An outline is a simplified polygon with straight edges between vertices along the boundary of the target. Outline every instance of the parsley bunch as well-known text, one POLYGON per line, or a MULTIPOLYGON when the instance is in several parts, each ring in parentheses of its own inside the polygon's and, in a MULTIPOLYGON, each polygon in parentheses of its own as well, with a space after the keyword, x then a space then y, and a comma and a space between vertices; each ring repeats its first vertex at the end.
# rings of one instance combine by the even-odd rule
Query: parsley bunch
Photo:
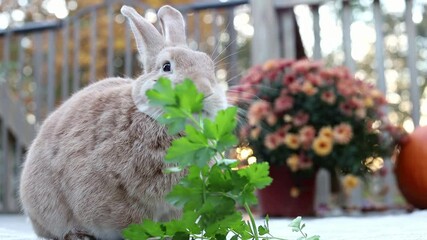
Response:
MULTIPOLYGON (((157 81, 153 89, 146 91, 151 105, 162 108, 164 114, 157 120, 167 126, 169 135, 184 132, 185 136, 174 140, 165 157, 165 161, 175 164, 177 166, 166 170, 170 172, 176 172, 186 169, 187 174, 172 190, 165 199, 176 207, 183 209, 182 218, 165 222, 156 222, 149 220, 145 220, 140 224, 133 224, 124 230, 125 239, 135 240, 152 238, 161 239, 169 238, 181 240, 196 239, 257 239, 281 239, 273 237, 269 232, 267 217, 264 226, 257 227, 249 206, 257 203, 257 199, 254 193, 256 189, 261 189, 269 185, 272 180, 269 176, 269 166, 266 162, 253 164, 240 169, 236 160, 225 158, 224 153, 238 142, 233 132, 236 126, 236 108, 232 107, 219 111, 214 120, 202 117, 204 95, 198 91, 192 81, 186 80, 174 87, 168 79, 162 78, 157 81), (250 222, 243 221, 242 213, 236 210, 236 205, 244 206, 250 217, 250 222), (215 161, 212 166, 212 159, 215 161)), ((301 219, 297 219, 289 225, 296 231, 301 231, 301 219)), ((304 235, 301 239, 318 239, 317 236, 307 238, 307 234, 300 232, 304 235)))

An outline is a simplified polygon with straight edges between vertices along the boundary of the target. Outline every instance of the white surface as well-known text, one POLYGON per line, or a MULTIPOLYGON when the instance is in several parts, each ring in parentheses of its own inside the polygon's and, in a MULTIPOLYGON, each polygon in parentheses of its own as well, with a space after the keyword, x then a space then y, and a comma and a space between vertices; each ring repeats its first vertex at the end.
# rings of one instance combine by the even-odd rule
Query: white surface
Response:
MULTIPOLYGON (((418 211, 410 214, 393 214, 369 216, 341 217, 315 218, 303 220, 306 224, 305 232, 310 236, 315 234, 320 235, 322 240, 376 240, 380 239, 389 240, 427 240, 427 211, 418 211)), ((17 215, 0 215, 0 240, 32 240, 37 238, 32 231, 31 226, 27 219, 23 216, 17 215)), ((278 237, 283 237, 292 240, 296 239, 301 236, 299 233, 292 233, 288 225, 291 219, 270 219, 270 227, 274 235, 278 237)))

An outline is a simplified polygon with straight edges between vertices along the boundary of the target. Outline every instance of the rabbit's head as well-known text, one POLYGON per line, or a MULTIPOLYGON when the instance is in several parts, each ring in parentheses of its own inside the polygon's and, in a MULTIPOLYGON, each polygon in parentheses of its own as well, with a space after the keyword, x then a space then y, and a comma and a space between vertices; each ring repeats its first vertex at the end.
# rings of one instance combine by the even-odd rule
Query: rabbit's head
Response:
POLYGON ((135 81, 133 88, 133 98, 139 110, 154 117, 160 112, 148 105, 146 95, 146 91, 152 88, 155 82, 161 77, 167 77, 175 84, 181 82, 187 78, 192 79, 198 89, 204 94, 204 112, 206 116, 213 117, 218 110, 223 109, 227 107, 226 94, 226 87, 224 83, 221 83, 216 79, 214 71, 214 63, 210 57, 205 53, 193 50, 189 48, 186 42, 185 25, 184 19, 180 12, 170 6, 164 6, 160 8, 158 12, 162 33, 161 33, 148 21, 141 16, 132 8, 124 5, 121 10, 122 14, 127 18, 129 22, 136 41, 138 51, 142 59, 144 74, 135 81))

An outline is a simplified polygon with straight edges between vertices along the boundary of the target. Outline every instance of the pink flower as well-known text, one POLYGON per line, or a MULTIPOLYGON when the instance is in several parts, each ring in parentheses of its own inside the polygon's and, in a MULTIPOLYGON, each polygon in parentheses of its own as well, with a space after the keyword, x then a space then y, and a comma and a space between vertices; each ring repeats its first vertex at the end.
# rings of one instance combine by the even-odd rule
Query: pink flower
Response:
POLYGON ((303 59, 296 62, 291 66, 293 70, 297 73, 305 73, 313 69, 318 68, 322 66, 322 63, 320 62, 314 62, 307 59, 303 59))
POLYGON ((327 84, 332 84, 333 82, 334 73, 333 73, 332 69, 323 69, 319 72, 319 76, 325 80, 327 84))
POLYGON ((345 97, 347 97, 354 93, 353 88, 351 82, 345 81, 341 81, 337 83, 337 89, 339 94, 345 97))
POLYGON ((367 113, 366 108, 362 107, 357 109, 356 108, 355 115, 358 119, 364 119, 367 115, 367 113))
POLYGON ((340 110, 343 114, 347 116, 351 116, 352 114, 352 110, 354 109, 352 109, 350 104, 348 103, 341 103, 339 106, 340 110))
POLYGON ((283 83, 286 87, 287 86, 295 82, 296 78, 295 80, 295 75, 291 74, 286 74, 283 79, 283 83))
POLYGON ((258 100, 250 106, 248 114, 248 117, 250 125, 255 125, 262 119, 266 116, 268 115, 271 110, 271 107, 269 103, 263 100, 258 100))
POLYGON ((270 60, 266 62, 262 65, 262 69, 264 73, 265 77, 271 81, 274 81, 281 70, 281 66, 279 61, 275 59, 274 60, 270 60))
POLYGON ((331 105, 335 103, 336 99, 336 95, 332 92, 334 91, 329 90, 324 92, 321 95, 321 99, 325 102, 331 105))
POLYGON ((305 170, 308 169, 312 168, 313 164, 313 162, 309 157, 302 153, 299 156, 299 169, 305 170))
POLYGON ((273 150, 275 149, 282 143, 276 134, 269 134, 265 137, 264 144, 268 149, 273 150))
POLYGON ((364 101, 361 99, 357 97, 352 97, 349 102, 350 105, 354 108, 359 108, 364 106, 364 101))
POLYGON ((319 74, 310 73, 306 75, 306 79, 313 85, 316 86, 320 86, 323 82, 323 81, 319 74))
POLYGON ((346 67, 337 67, 333 69, 334 74, 337 78, 342 79, 352 79, 352 77, 349 71, 346 67))
POLYGON ((288 96, 284 95, 286 96, 281 96, 275 100, 274 106, 274 110, 277 112, 282 112, 291 109, 293 106, 293 101, 294 101, 292 97, 288 96))
POLYGON ((261 66, 258 66, 251 68, 246 76, 244 77, 239 81, 243 84, 254 84, 259 83, 262 79, 262 71, 261 66))
POLYGON ((346 123, 342 123, 334 127, 333 132, 333 136, 335 141, 340 144, 346 144, 350 142, 353 136, 353 131, 351 125, 350 125, 346 123))
POLYGON ((294 60, 286 59, 279 59, 278 62, 279 69, 280 68, 282 69, 291 65, 295 62, 294 60))
POLYGON ((275 132, 275 133, 278 137, 280 140, 281 141, 283 141, 285 137, 289 130, 290 128, 291 130, 292 126, 288 124, 287 124, 275 132))
POLYGON ((301 91, 302 87, 301 84, 295 81, 295 82, 290 83, 288 86, 289 91, 293 94, 295 94, 301 91))
POLYGON ((311 65, 309 60, 308 59, 304 59, 296 62, 291 66, 293 70, 297 73, 304 73, 308 71, 310 69, 311 65))
POLYGON ((277 119, 278 120, 276 115, 273 113, 269 113, 271 114, 268 114, 266 118, 266 122, 271 126, 273 126, 277 123, 277 119))
POLYGON ((299 137, 302 144, 305 149, 309 149, 310 148, 314 138, 315 138, 316 132, 315 128, 312 126, 305 126, 299 130, 299 137))
POLYGON ((300 111, 294 116, 293 121, 294 126, 298 126, 297 127, 305 125, 308 121, 309 120, 309 116, 308 114, 301 111, 300 111))

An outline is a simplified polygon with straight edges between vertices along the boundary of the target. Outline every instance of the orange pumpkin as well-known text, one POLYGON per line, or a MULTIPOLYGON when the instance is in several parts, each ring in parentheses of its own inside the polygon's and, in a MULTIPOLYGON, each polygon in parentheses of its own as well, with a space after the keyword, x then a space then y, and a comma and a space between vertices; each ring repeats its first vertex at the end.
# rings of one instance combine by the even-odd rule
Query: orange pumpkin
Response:
POLYGON ((407 139, 402 143, 400 153, 399 153, 395 167, 395 172, 399 188, 406 200, 416 208, 425 209, 427 208, 427 126, 416 128, 414 132, 409 135, 407 139))

